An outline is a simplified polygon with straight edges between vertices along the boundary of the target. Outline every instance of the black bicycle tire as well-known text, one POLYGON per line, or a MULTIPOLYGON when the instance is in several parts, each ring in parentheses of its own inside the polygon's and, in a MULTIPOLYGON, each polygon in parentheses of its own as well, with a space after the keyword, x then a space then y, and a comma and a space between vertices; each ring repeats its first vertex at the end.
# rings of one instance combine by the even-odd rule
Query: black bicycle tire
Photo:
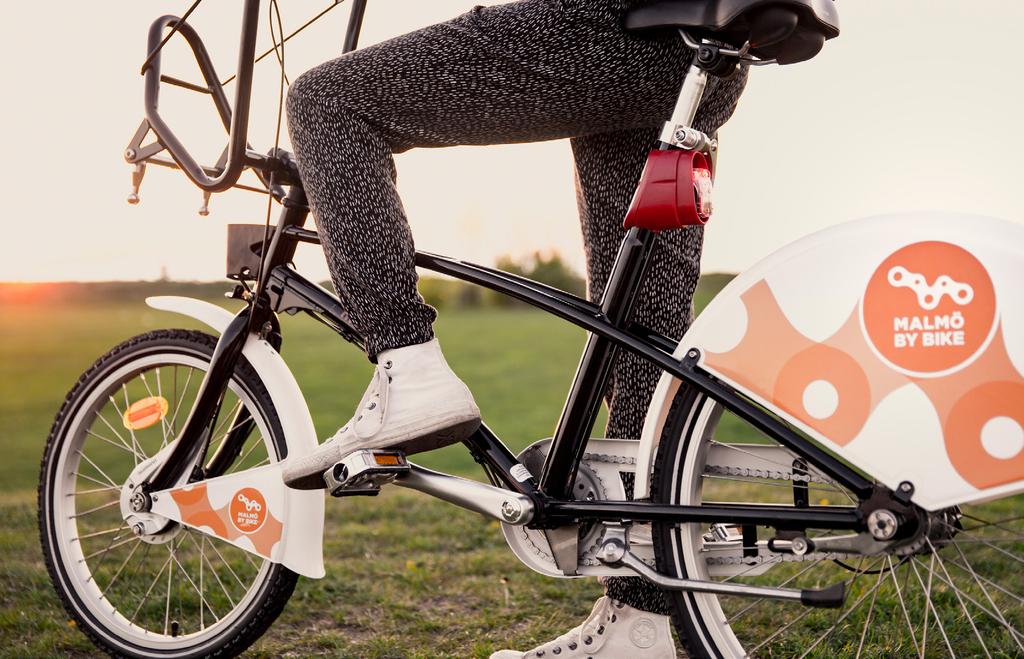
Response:
MULTIPOLYGON (((135 358, 154 351, 179 352, 209 360, 217 343, 217 338, 203 332, 180 329, 164 329, 141 334, 123 342, 106 353, 82 374, 66 397, 56 417, 47 440, 41 465, 38 492, 38 511, 41 549, 51 581, 65 610, 96 646, 115 657, 159 657, 181 659, 236 656, 261 637, 280 614, 292 594, 298 578, 298 574, 279 564, 272 565, 249 609, 222 632, 191 647, 170 651, 157 651, 125 641, 123 646, 114 645, 95 629, 103 625, 95 620, 72 587, 66 585, 64 570, 51 537, 54 531, 48 508, 59 451, 66 437, 68 420, 73 418, 79 402, 88 396, 93 385, 103 380, 106 374, 135 358)), ((267 423, 274 447, 283 460, 288 453, 279 417, 268 392, 251 364, 243 356, 233 377, 249 394, 267 423)))
MULTIPOLYGON (((673 399, 664 424, 652 476, 651 495, 654 502, 669 503, 672 480, 678 477, 676 467, 677 457, 685 454, 693 437, 694 423, 699 416, 701 406, 712 401, 692 387, 681 386, 673 399)), ((719 648, 710 640, 712 636, 699 613, 700 609, 696 602, 694 593, 678 591, 663 591, 669 606, 671 618, 679 639, 690 657, 720 659, 723 655, 719 648)), ((687 578, 686 568, 683 564, 683 574, 675 574, 673 563, 668 560, 674 551, 672 532, 676 525, 654 522, 652 526, 656 565, 659 572, 680 578, 687 578)))

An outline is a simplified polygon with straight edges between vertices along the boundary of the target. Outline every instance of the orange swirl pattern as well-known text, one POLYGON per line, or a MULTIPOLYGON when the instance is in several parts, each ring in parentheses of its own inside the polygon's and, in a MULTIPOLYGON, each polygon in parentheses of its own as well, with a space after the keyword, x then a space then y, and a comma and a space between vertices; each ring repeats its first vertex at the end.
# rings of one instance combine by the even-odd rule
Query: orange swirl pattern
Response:
MULTIPOLYGON (((234 495, 227 505, 215 509, 209 499, 206 482, 170 491, 170 495, 180 510, 180 522, 196 528, 208 527, 214 535, 235 543, 243 536, 250 539, 258 554, 270 560, 273 547, 280 542, 283 532, 283 523, 266 509, 265 519, 255 532, 247 533, 240 531, 232 521, 231 501, 238 500, 234 495)), ((245 488, 239 492, 253 493, 254 488, 245 488)))
POLYGON ((940 377, 916 377, 898 372, 882 361, 867 343, 856 308, 835 334, 819 344, 797 331, 784 314, 768 284, 762 279, 740 296, 749 318, 745 335, 732 350, 722 353, 706 352, 703 364, 732 384, 772 404, 839 446, 844 446, 857 437, 880 402, 894 390, 911 383, 920 388, 934 406, 942 427, 946 450, 955 469, 972 486, 983 489, 1024 479, 1024 450, 1008 458, 993 456, 982 443, 982 428, 995 417, 1008 417, 1024 427, 1024 379, 1009 359, 1001 326, 983 353, 962 369, 940 377), (835 411, 823 419, 812 415, 805 407, 804 394, 810 382, 829 382, 839 394, 835 411))

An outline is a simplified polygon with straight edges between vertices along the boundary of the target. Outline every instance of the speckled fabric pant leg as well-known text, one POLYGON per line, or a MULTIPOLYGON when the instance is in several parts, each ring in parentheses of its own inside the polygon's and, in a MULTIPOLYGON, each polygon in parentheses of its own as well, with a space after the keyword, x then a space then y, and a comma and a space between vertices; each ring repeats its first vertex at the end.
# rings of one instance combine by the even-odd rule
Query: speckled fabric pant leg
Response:
MULTIPOLYGON (((430 340, 435 312, 417 293, 413 241, 397 190, 393 154, 417 147, 510 143, 571 138, 576 167, 578 196, 591 296, 600 297, 623 235, 622 221, 660 123, 670 115, 690 57, 675 35, 635 35, 621 30, 622 14, 632 0, 525 0, 504 5, 475 9, 459 17, 343 56, 304 73, 290 88, 287 107, 291 139, 337 291, 366 341, 368 354, 430 340)), ((681 337, 691 317, 691 299, 699 270, 702 232, 692 229, 664 233, 636 310, 638 321, 669 336, 681 337)), ((608 437, 638 438, 659 372, 630 355, 620 355, 606 396, 610 407, 608 437)), ((731 115, 746 78, 740 76, 728 81, 712 81, 696 121, 703 130, 713 132, 731 115)), ((661 592, 638 579, 607 579, 611 596, 648 611, 666 612, 661 592)))

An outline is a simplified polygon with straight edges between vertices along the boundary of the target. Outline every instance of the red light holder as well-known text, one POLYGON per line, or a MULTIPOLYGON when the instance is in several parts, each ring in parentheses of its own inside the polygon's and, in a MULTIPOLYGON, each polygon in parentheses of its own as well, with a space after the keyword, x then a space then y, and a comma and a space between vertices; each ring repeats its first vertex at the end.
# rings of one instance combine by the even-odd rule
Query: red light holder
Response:
POLYGON ((712 173, 710 163, 702 152, 675 149, 671 150, 652 150, 649 155, 638 187, 626 216, 624 224, 625 228, 640 227, 655 231, 680 228, 690 225, 704 225, 711 216, 712 173))

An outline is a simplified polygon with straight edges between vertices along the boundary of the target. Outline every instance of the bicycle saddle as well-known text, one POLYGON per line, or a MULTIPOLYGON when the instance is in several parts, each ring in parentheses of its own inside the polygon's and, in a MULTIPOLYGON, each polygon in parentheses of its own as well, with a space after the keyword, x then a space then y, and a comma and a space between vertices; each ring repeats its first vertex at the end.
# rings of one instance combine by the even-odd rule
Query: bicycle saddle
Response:
POLYGON ((751 44, 751 53, 762 59, 775 59, 781 64, 790 64, 810 59, 820 51, 825 41, 839 35, 839 18, 833 0, 660 0, 628 11, 624 26, 630 30, 638 30, 670 27, 683 28, 695 35, 721 41, 740 48, 748 40, 751 44))

